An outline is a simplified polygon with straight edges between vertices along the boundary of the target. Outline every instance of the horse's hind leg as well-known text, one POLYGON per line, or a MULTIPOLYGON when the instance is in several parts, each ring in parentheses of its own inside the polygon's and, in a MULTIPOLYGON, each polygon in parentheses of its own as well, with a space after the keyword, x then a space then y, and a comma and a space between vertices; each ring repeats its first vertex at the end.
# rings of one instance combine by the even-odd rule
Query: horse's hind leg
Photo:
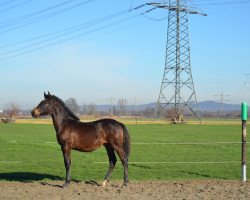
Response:
POLYGON ((123 186, 127 186, 128 181, 129 183, 128 174, 128 154, 127 156, 123 148, 119 148, 115 150, 117 153, 121 161, 124 168, 124 181, 123 186))
POLYGON ((104 180, 102 184, 102 186, 105 186, 106 184, 109 180, 111 176, 113 170, 117 161, 113 147, 109 144, 105 144, 107 145, 104 145, 107 151, 107 152, 109 159, 109 168, 106 175, 104 180))

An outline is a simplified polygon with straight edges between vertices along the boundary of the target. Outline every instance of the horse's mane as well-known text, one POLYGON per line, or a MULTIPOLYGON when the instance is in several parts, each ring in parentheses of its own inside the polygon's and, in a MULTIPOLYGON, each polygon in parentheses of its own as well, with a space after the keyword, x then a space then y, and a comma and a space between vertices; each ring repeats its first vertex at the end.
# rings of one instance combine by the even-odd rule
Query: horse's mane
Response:
POLYGON ((52 95, 51 97, 56 100, 56 101, 60 103, 61 107, 62 105, 65 110, 67 115, 67 117, 73 118, 71 119, 79 121, 81 120, 67 107, 68 106, 64 103, 65 102, 56 96, 52 95))

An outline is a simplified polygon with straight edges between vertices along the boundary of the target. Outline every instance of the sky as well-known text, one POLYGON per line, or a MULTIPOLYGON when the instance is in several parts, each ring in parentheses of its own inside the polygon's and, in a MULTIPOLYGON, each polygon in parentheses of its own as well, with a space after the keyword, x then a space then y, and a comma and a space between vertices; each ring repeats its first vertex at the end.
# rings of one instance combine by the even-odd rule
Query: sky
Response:
MULTIPOLYGON (((79 105, 92 103, 97 104, 110 104, 110 99, 127 99, 129 104, 140 104, 156 102, 159 94, 164 67, 167 30, 167 22, 168 10, 158 9, 148 13, 143 13, 152 7, 146 6, 134 9, 138 6, 152 1, 142 0, 124 0, 120 1, 106 0, 2 0, 0 4, 0 104, 0 109, 4 109, 11 103, 15 103, 24 108, 32 108, 42 100, 44 91, 48 91, 64 100, 71 97, 76 99, 79 105)), ((250 74, 250 51, 250 28, 249 24, 250 14, 250 1, 203 0, 190 0, 189 5, 209 15, 205 17, 198 15, 189 15, 189 36, 192 72, 197 101, 214 100, 220 101, 222 93, 225 103, 239 103, 246 100, 250 105, 250 74)))

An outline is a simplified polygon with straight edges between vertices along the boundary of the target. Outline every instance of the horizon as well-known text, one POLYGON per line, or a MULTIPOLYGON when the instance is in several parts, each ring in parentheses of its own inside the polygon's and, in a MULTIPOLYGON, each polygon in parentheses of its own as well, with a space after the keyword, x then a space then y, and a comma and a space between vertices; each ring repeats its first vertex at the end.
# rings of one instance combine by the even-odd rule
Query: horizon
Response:
MULTIPOLYGON (((92 105, 94 105, 97 107, 103 106, 108 108, 115 107, 119 106, 118 101, 118 100, 113 102, 113 104, 109 103, 103 104, 102 103, 98 104, 93 103, 93 102, 81 104, 76 100, 77 105, 81 107, 92 105)), ((133 107, 136 109, 138 109, 140 107, 150 106, 153 107, 158 103, 156 102, 141 103, 135 104, 132 102, 126 101, 128 102, 125 107, 132 109, 133 107)), ((199 109, 200 111, 201 109, 199 104, 210 103, 211 103, 218 108, 218 110, 220 109, 219 106, 222 102, 217 101, 213 100, 207 100, 203 101, 198 101, 199 109)), ((22 110, 30 110, 37 106, 37 104, 31 105, 25 105, 15 104, 13 101, 12 104, 13 103, 22 110)), ((235 103, 225 102, 222 104, 225 106, 239 106, 239 110, 242 102, 240 103, 235 103)), ((11 105, 11 103, 10 104, 6 104, 3 106, 2 107, 0 103, 0 110, 8 110, 11 105)), ((64 102, 66 101, 64 100, 63 100, 64 102)))

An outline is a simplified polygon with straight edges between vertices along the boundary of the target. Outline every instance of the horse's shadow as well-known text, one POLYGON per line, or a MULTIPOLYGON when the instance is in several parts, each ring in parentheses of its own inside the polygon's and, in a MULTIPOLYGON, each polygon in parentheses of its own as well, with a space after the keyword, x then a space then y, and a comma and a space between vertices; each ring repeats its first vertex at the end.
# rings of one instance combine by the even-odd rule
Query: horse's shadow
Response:
POLYGON ((209 178, 213 178, 213 177, 207 174, 203 174, 196 172, 192 172, 180 170, 182 171, 179 172, 184 173, 189 175, 200 176, 198 177, 209 178))
POLYGON ((45 179, 54 180, 63 180, 63 178, 61 177, 48 174, 35 173, 29 172, 12 172, 10 173, 0 173, 0 180, 13 181, 23 182, 27 182, 40 181, 45 179))
MULTIPOLYGON (((15 181, 19 182, 28 183, 36 181, 42 181, 46 179, 49 180, 55 180, 60 181, 64 180, 63 178, 58 176, 47 174, 36 173, 28 172, 13 172, 9 173, 0 173, 0 182, 1 180, 10 181, 15 181)), ((43 185, 49 185, 55 187, 62 187, 59 185, 55 185, 44 182, 39 182, 43 185)))
MULTIPOLYGON (((9 173, 0 173, 0 181, 2 180, 9 181, 13 181, 25 183, 31 183, 35 181, 37 181, 41 183, 39 184, 46 185, 53 187, 57 187, 61 188, 62 186, 55 183, 52 183, 44 181, 45 180, 60 181, 64 181, 64 177, 63 179, 62 177, 48 174, 35 173, 31 172, 13 172, 9 173)), ((95 181, 91 180, 84 183, 92 185, 101 186, 95 181)), ((77 183, 78 183, 81 181, 73 179, 70 181, 77 183)))

